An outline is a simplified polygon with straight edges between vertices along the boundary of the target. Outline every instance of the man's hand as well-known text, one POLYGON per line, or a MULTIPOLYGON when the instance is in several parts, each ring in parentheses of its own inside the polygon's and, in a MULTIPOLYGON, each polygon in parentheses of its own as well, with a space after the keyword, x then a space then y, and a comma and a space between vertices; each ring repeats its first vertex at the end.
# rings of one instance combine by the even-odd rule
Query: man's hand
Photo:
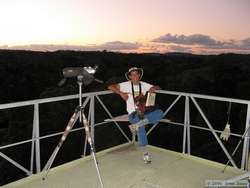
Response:
POLYGON ((128 97, 128 93, 121 92, 120 94, 121 98, 125 101, 127 101, 129 96, 128 97))
POLYGON ((150 88, 149 91, 151 93, 153 93, 157 90, 162 89, 158 86, 154 86, 150 88))

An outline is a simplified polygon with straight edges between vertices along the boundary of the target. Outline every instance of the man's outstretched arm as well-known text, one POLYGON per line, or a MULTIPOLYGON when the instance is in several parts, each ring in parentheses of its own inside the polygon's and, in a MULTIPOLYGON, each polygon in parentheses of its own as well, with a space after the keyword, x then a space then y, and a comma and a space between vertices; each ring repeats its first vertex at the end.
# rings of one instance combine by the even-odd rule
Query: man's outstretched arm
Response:
POLYGON ((118 84, 113 84, 109 86, 108 85, 108 89, 113 91, 115 93, 119 95, 120 95, 123 100, 127 101, 128 97, 128 93, 127 93, 120 91, 120 88, 118 84))
POLYGON ((156 90, 160 90, 161 88, 158 86, 152 86, 149 90, 150 93, 154 93, 156 90))

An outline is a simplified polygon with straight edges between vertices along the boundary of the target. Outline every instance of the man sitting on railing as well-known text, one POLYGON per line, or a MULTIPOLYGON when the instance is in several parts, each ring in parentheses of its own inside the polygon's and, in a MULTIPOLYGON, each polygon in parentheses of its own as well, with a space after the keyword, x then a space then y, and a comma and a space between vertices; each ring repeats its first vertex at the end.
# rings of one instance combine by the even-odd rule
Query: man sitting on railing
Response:
POLYGON ((157 123, 163 116, 163 112, 159 109, 154 106, 146 106, 146 92, 152 93, 160 87, 154 86, 148 83, 141 81, 143 74, 143 69, 135 67, 131 67, 125 74, 125 78, 126 77, 128 81, 117 84, 111 85, 107 88, 120 95, 122 99, 126 101, 127 109, 129 116, 129 120, 132 125, 129 125, 131 129, 136 131, 137 133, 139 145, 142 150, 143 154, 143 158, 145 163, 150 163, 151 161, 149 154, 146 150, 146 146, 148 143, 147 137, 145 129, 145 125, 157 123))

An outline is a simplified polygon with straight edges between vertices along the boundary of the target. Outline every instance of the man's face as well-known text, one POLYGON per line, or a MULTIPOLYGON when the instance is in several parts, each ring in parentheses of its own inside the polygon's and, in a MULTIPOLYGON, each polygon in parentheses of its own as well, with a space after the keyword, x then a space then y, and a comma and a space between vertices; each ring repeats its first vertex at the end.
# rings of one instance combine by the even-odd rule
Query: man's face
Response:
POLYGON ((137 71, 132 71, 129 75, 129 79, 134 83, 135 83, 139 82, 140 78, 140 73, 137 71))

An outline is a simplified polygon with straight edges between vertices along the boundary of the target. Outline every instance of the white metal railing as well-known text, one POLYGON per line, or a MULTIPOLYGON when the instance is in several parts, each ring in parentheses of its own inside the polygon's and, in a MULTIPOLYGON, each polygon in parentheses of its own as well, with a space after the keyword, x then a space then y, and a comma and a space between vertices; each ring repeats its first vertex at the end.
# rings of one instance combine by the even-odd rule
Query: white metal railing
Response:
MULTIPOLYGON (((202 99, 216 101, 230 102, 233 103, 243 104, 247 105, 247 111, 245 125, 245 131, 248 130, 249 126, 250 118, 250 101, 246 100, 237 99, 221 97, 212 96, 196 94, 179 92, 169 91, 164 91, 160 90, 162 91, 158 91, 158 93, 173 95, 177 96, 177 97, 167 110, 164 113, 165 116, 175 104, 181 97, 185 97, 185 111, 184 120, 183 124, 174 122, 170 122, 168 123, 176 124, 184 126, 183 135, 183 153, 191 154, 190 133, 190 127, 202 130, 210 131, 213 135, 222 149, 225 154, 230 162, 234 167, 238 168, 236 164, 229 153, 224 145, 218 136, 217 133, 221 133, 223 131, 215 130, 202 110, 198 103, 196 99, 202 99), (193 125, 190 124, 190 99, 194 104, 197 109, 204 120, 208 127, 209 128, 205 128, 193 125), (186 146, 187 144, 187 148, 186 150, 186 146)), ((249 152, 249 140, 250 132, 248 132, 244 138, 242 156, 241 165, 241 169, 247 170, 247 164, 249 152)), ((240 137, 242 138, 243 134, 238 134, 230 133, 230 135, 240 137)), ((148 132, 148 134, 152 131, 157 124, 155 124, 148 132)))
MULTIPOLYGON (((34 105, 34 110, 33 125, 32 138, 30 139, 14 143, 2 146, 0 146, 0 152, 0 156, 11 163, 15 166, 23 171, 28 175, 35 173, 39 173, 42 169, 41 165, 40 156, 40 141, 47 138, 56 136, 61 134, 64 132, 59 132, 42 136, 40 136, 39 131, 40 130, 39 123, 39 105, 41 104, 76 99, 80 96, 78 95, 70 95, 68 96, 56 97, 50 98, 33 100, 13 103, 3 104, 0 105, 0 110, 19 107, 29 106, 34 105), (31 142, 31 151, 30 170, 24 167, 3 153, 1 151, 3 149, 23 144, 31 142), (33 165, 35 159, 36 168, 35 170, 33 165)), ((156 92, 166 95, 176 96, 175 100, 171 104, 164 113, 164 116, 166 116, 175 104, 183 97, 185 98, 185 105, 184 122, 182 123, 165 121, 163 118, 161 122, 170 124, 179 125, 183 126, 183 139, 182 152, 191 155, 191 147, 190 128, 193 128, 211 132, 215 138, 230 162, 234 167, 238 168, 235 162, 218 136, 222 131, 218 130, 215 130, 202 110, 198 103, 196 99, 202 99, 216 101, 220 101, 243 104, 247 105, 247 110, 245 126, 245 130, 247 130, 249 125, 250 119, 250 101, 244 100, 211 96, 194 94, 190 93, 177 92, 171 91, 160 90, 156 92), (208 127, 207 128, 194 125, 190 125, 190 102, 194 102, 193 103, 201 115, 208 127)), ((111 113, 106 106, 102 101, 99 96, 104 95, 111 94, 111 91, 101 91, 97 92, 85 93, 81 96, 86 98, 83 104, 85 106, 90 100, 89 107, 89 118, 91 126, 91 134, 94 140, 94 135, 95 127, 101 125, 105 124, 110 122, 103 121, 99 123, 95 123, 95 116, 94 112, 95 104, 95 98, 100 103, 104 110, 110 118, 114 118, 111 113)), ((241 169, 247 169, 247 164, 249 149, 249 133, 244 139, 241 163, 241 169)), ((118 123, 114 121, 114 123, 121 133, 126 139, 129 143, 131 141, 122 129, 118 123)), ((157 123, 151 127, 147 133, 147 135, 151 133, 155 128, 159 124, 157 123)), ((242 138, 243 134, 230 133, 230 135, 242 138)), ((71 130, 72 132, 81 130, 84 128, 76 128, 71 130)), ((84 156, 86 152, 84 149, 84 156)))

